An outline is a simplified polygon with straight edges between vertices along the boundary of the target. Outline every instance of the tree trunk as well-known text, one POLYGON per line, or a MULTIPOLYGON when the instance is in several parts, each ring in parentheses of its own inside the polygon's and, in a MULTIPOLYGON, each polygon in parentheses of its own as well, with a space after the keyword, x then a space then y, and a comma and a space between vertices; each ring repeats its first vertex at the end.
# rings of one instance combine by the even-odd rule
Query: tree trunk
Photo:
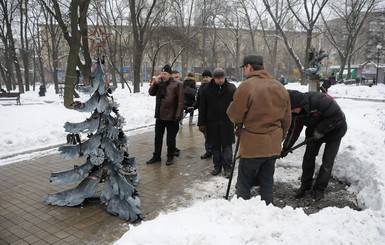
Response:
POLYGON ((6 15, 4 17, 6 28, 8 33, 7 38, 7 40, 9 44, 10 55, 14 65, 15 71, 16 69, 16 74, 18 82, 19 91, 20 93, 24 93, 24 89, 22 76, 21 74, 20 65, 16 54, 16 50, 14 41, 14 37, 11 24, 9 18, 8 19, 8 14, 4 13, 2 14, 6 15))
POLYGON ((28 22, 29 20, 27 15, 28 11, 27 4, 28 6, 28 0, 24 0, 24 8, 23 9, 23 4, 21 1, 20 4, 20 32, 21 48, 22 46, 21 56, 23 63, 24 68, 24 72, 25 90, 28 91, 30 90, 29 71, 29 50, 28 39, 27 30, 28 22), (25 21, 24 19, 25 16, 25 21))
POLYGON ((143 51, 142 49, 137 47, 136 49, 135 47, 133 58, 133 68, 134 77, 133 81, 134 89, 134 93, 136 93, 140 92, 140 88, 141 76, 140 78, 141 72, 141 67, 143 56, 143 51))
POLYGON ((11 56, 8 48, 7 47, 5 54, 5 60, 7 72, 6 73, 6 83, 5 81, 6 86, 6 90, 9 91, 13 90, 13 85, 14 85, 12 81, 13 81, 13 69, 11 56))
POLYGON ((64 106, 69 109, 73 109, 71 105, 73 101, 74 93, 74 82, 76 75, 76 66, 78 58, 78 55, 80 47, 80 43, 78 42, 74 42, 74 44, 70 46, 70 50, 67 62, 67 67, 65 80, 64 97, 64 106))

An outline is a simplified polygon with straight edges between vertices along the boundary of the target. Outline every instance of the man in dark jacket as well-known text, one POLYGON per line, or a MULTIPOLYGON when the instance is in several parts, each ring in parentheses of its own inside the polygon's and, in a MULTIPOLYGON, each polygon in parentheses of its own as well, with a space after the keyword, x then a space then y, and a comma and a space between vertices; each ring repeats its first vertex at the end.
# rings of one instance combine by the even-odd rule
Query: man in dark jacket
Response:
POLYGON ((232 100, 234 93, 236 89, 235 85, 228 82, 225 77, 226 75, 224 70, 220 68, 216 68, 213 72, 214 79, 206 86, 202 90, 200 94, 199 109, 198 124, 200 132, 206 132, 207 136, 207 143, 211 144, 212 146, 214 169, 211 173, 212 175, 216 175, 220 174, 223 167, 226 178, 230 177, 232 164, 232 145, 234 142, 234 125, 230 120, 226 113, 227 108, 232 100))
POLYGON ((300 188, 296 191, 295 196, 297 199, 303 197, 307 191, 311 189, 315 167, 315 159, 323 142, 325 146, 322 160, 322 164, 315 182, 313 186, 313 192, 315 200, 321 200, 324 196, 324 192, 330 180, 335 158, 338 152, 341 140, 347 130, 347 126, 344 113, 334 99, 328 95, 318 92, 308 92, 304 93, 294 90, 288 90, 290 96, 292 112, 292 123, 284 143, 281 157, 287 156, 287 149, 291 148, 298 138, 302 130, 303 126, 306 126, 306 139, 310 139, 306 146, 305 154, 303 158, 301 184, 300 188))
POLYGON ((155 116, 156 120, 155 127, 155 150, 151 159, 146 164, 150 164, 162 161, 161 160, 161 155, 163 140, 165 129, 167 129, 167 160, 166 165, 172 165, 176 149, 176 135, 179 129, 179 122, 182 118, 184 105, 184 93, 183 84, 179 81, 174 80, 171 76, 172 71, 170 66, 166 65, 161 71, 161 74, 149 89, 149 94, 152 96, 156 96, 156 101, 155 116))
MULTIPOLYGON (((208 70, 204 70, 202 74, 202 82, 199 88, 197 98, 194 104, 193 103, 193 107, 190 108, 190 110, 192 109, 194 110, 198 108, 201 95, 202 90, 203 92, 204 87, 208 85, 211 82, 212 78, 212 73, 208 70)), ((211 145, 207 143, 207 136, 206 132, 203 132, 205 139, 205 152, 201 157, 201 159, 205 159, 213 157, 212 156, 212 147, 211 145)))

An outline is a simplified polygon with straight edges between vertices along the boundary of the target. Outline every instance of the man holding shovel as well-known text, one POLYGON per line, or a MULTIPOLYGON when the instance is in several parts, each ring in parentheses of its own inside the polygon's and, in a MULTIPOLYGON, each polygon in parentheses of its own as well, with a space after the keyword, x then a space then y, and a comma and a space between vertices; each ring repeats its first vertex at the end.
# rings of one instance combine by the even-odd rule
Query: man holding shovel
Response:
POLYGON ((318 92, 308 92, 304 93, 294 90, 288 90, 290 96, 292 112, 292 122, 283 146, 281 157, 285 157, 291 150, 287 150, 292 147, 298 138, 302 130, 303 126, 306 126, 306 148, 302 164, 302 170, 301 185, 295 194, 295 198, 300 198, 304 196, 306 192, 311 189, 313 181, 313 176, 315 168, 315 159, 319 152, 321 145, 325 142, 325 147, 322 160, 322 164, 315 182, 313 186, 313 196, 316 201, 321 200, 324 196, 324 192, 330 179, 334 161, 339 149, 341 139, 345 134, 347 130, 347 126, 344 113, 335 100, 326 94, 318 92))
POLYGON ((265 71, 263 65, 263 57, 258 55, 249 55, 244 57, 242 66, 245 72, 246 80, 238 87, 233 97, 233 101, 227 109, 227 113, 231 121, 237 125, 243 124, 243 128, 239 129, 237 134, 240 139, 239 151, 240 161, 238 169, 238 174, 236 186, 236 195, 246 200, 251 198, 251 189, 256 172, 259 171, 259 179, 261 199, 265 201, 267 205, 273 202, 273 177, 275 169, 275 162, 281 152, 281 144, 284 139, 290 125, 291 119, 291 111, 289 95, 284 86, 265 71))

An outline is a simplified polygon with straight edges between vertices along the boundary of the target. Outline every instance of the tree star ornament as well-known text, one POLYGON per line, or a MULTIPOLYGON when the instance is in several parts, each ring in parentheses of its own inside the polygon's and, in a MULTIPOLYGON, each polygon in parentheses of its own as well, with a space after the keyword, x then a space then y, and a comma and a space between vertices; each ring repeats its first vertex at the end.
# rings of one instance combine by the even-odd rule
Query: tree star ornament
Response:
POLYGON ((96 26, 94 30, 88 37, 91 41, 91 47, 89 51, 90 52, 91 52, 96 49, 96 52, 99 56, 100 54, 100 49, 101 47, 105 54, 108 53, 107 40, 111 34, 112 33, 107 33, 102 31, 99 26, 96 26))

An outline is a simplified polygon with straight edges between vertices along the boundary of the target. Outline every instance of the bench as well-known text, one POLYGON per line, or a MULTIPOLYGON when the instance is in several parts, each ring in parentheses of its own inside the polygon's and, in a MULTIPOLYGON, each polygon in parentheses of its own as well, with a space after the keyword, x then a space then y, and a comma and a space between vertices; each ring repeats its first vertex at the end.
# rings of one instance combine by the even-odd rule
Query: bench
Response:
POLYGON ((10 92, 8 93, 0 93, 0 100, 16 100, 17 105, 21 105, 20 98, 20 93, 14 92, 10 92))

